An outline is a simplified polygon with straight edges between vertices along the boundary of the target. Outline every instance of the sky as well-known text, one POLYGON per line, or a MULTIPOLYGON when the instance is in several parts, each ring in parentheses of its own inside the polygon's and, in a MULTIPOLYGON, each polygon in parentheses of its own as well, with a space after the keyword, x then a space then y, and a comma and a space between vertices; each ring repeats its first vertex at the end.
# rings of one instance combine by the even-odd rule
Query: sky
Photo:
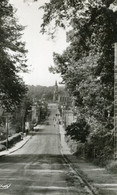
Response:
POLYGON ((62 29, 58 31, 55 40, 51 40, 51 38, 47 35, 42 35, 40 32, 40 26, 42 22, 43 10, 37 9, 45 2, 47 2, 47 0, 38 0, 38 2, 31 3, 31 0, 29 0, 30 3, 24 2, 24 0, 10 0, 10 3, 17 9, 16 16, 18 19, 19 23, 27 27, 25 29, 23 32, 22 40, 25 41, 26 45, 26 49, 28 49, 28 53, 27 56, 29 68, 29 73, 24 73, 20 75, 23 79, 26 84, 31 85, 54 86, 55 82, 55 81, 60 82, 61 80, 60 75, 50 73, 48 69, 51 65, 54 65, 53 60, 53 52, 62 53, 62 52, 66 47, 67 46, 65 33, 62 29))

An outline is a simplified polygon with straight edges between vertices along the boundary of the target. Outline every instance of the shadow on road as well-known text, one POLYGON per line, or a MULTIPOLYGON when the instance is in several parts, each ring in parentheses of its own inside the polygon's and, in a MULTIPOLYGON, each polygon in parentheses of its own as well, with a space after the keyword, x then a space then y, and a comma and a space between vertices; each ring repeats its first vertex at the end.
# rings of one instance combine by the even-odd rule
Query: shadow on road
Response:
MULTIPOLYGON (((37 155, 39 154, 24 154, 16 155, 12 154, 14 155, 4 156, 0 157, 0 164, 5 163, 27 163, 28 161, 30 162, 32 158, 32 162, 36 160, 37 161, 39 161, 44 162, 44 161, 49 164, 51 163, 51 164, 56 162, 60 162, 60 164, 62 160, 63 162, 63 156, 61 155, 45 154, 37 155)), ((73 159, 74 159, 74 163, 78 163, 79 161, 80 160, 72 157, 74 156, 72 155, 66 155, 66 158, 70 159, 71 157, 73 162, 73 159)))

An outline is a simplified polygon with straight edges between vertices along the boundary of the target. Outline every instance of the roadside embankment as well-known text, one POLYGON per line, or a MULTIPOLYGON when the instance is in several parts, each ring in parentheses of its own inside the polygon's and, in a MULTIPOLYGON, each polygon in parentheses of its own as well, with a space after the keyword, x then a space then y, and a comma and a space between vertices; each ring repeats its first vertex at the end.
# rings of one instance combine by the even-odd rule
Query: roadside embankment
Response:
POLYGON ((81 158, 77 156, 74 155, 74 153, 77 148, 77 143, 74 143, 70 140, 66 140, 64 127, 61 124, 59 127, 61 138, 61 146, 62 154, 65 155, 76 170, 80 174, 82 178, 88 182, 88 183, 92 188, 95 192, 96 195, 117 195, 117 173, 111 173, 105 168, 100 167, 95 165, 91 162, 88 162, 85 158, 81 158), (70 142, 69 143, 69 144, 66 143, 70 142))
POLYGON ((22 137, 22 133, 18 133, 16 134, 12 135, 14 136, 8 137, 8 142, 7 144, 7 140, 0 141, 0 147, 1 145, 0 150, 1 151, 2 151, 6 149, 8 143, 8 148, 12 147, 14 144, 20 141, 21 141, 22 137))
MULTIPOLYGON (((28 142, 31 137, 31 135, 29 135, 22 137, 22 136, 21 134, 21 139, 18 139, 17 136, 19 136, 15 134, 13 137, 14 140, 15 139, 14 143, 13 141, 10 143, 12 143, 11 147, 7 149, 5 145, 0 145, 5 147, 5 150, 1 151, 0 152, 0 156, 8 155, 9 154, 14 152, 22 147, 28 142)), ((11 140, 13 140, 11 139, 9 139, 11 140)))

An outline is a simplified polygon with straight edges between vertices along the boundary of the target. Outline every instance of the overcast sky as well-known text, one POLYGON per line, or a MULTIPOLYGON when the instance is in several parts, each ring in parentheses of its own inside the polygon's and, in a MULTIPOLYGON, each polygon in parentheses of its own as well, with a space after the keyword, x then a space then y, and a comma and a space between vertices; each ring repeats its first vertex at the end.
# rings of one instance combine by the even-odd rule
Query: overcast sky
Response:
POLYGON ((41 19, 43 15, 43 11, 38 9, 46 0, 38 0, 38 2, 32 3, 30 5, 22 0, 10 0, 10 2, 17 10, 16 14, 19 20, 19 23, 23 25, 27 26, 24 31, 24 36, 23 34, 22 38, 26 43, 26 48, 29 51, 27 55, 28 60, 28 64, 32 66, 30 68, 29 66, 30 72, 31 73, 26 73, 22 75, 25 82, 30 85, 39 85, 50 86, 54 85, 56 80, 59 82, 61 80, 59 75, 54 75, 48 71, 48 67, 52 65, 53 65, 53 61, 52 56, 53 51, 60 53, 64 50, 66 46, 65 37, 65 32, 61 30, 58 34, 56 38, 57 39, 53 41, 46 35, 42 35, 40 32, 40 24, 42 23, 41 19))

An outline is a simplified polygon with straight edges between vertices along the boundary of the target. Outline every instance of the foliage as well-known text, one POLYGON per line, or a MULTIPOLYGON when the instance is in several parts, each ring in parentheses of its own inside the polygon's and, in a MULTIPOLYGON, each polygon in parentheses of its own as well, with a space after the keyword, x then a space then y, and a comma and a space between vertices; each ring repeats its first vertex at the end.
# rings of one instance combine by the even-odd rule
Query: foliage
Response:
MULTIPOLYGON (((51 101, 49 102, 53 101, 53 96, 55 88, 55 86, 49 86, 51 87, 36 85, 38 86, 28 86, 29 92, 28 90, 28 95, 34 99, 41 100, 43 97, 43 95, 46 101, 51 101)), ((61 94, 64 90, 64 88, 63 87, 59 87, 59 93, 61 94)))
POLYGON ((107 169, 108 171, 114 174, 117 174, 117 161, 112 161, 108 164, 107 169))
POLYGON ((29 92, 28 91, 29 95, 30 96, 34 99, 35 99, 39 100, 43 98, 43 95, 47 101, 48 100, 52 101, 53 97, 54 87, 50 87, 42 86, 36 85, 38 86, 28 86, 29 92))
MULTIPOLYGON (((42 33, 47 33, 53 36, 57 28, 60 27, 64 28, 66 31, 67 40, 70 44, 62 54, 54 53, 53 56, 55 67, 50 68, 51 72, 56 73, 54 72, 60 73, 63 80, 70 94, 74 97, 78 112, 83 116, 90 126, 91 131, 93 136, 89 140, 88 144, 89 152, 89 157, 92 151, 96 150, 96 158, 103 159, 107 156, 112 156, 112 150, 113 142, 108 146, 110 142, 109 136, 113 128, 113 117, 114 87, 114 50, 113 45, 116 40, 117 42, 117 9, 112 9, 112 5, 114 5, 114 0, 108 0, 110 1, 102 0, 97 1, 95 0, 82 1, 70 0, 62 0, 58 2, 57 0, 51 0, 50 3, 46 3, 43 7, 44 13, 43 18, 42 29, 42 33)), ((70 134, 73 138, 80 139, 76 137, 76 132, 74 127, 72 131, 69 127, 66 133, 70 134)), ((82 127, 82 121, 80 121, 81 125, 82 127)), ((78 127, 79 129, 79 122, 78 127)))
POLYGON ((26 59, 26 52, 27 52, 24 47, 25 45, 26 44, 21 41, 22 31, 25 28, 18 24, 17 19, 14 17, 15 13, 14 8, 9 4, 8 0, 1 0, 0 3, 0 95, 1 93, 0 100, 2 101, 2 105, 4 106, 7 111, 11 111, 17 105, 18 105, 21 100, 26 92, 27 89, 22 80, 18 75, 19 71, 25 71, 27 70, 26 59))
POLYGON ((7 149, 6 148, 4 145, 0 144, 0 152, 7 149))
POLYGON ((107 162, 111 159, 112 159, 113 153, 114 142, 113 137, 113 131, 110 129, 109 131, 108 128, 104 128, 101 126, 99 126, 101 127, 96 130, 90 133, 89 137, 88 135, 88 140, 85 146, 85 151, 86 149, 85 153, 86 155, 89 159, 92 159, 97 163, 101 165, 106 165, 107 162))
POLYGON ((32 108, 31 109, 32 103, 32 99, 26 95, 25 96, 22 100, 20 104, 15 111, 14 113, 13 111, 13 115, 11 120, 12 126, 12 128, 16 131, 14 132, 18 133, 25 130, 25 123, 28 115, 32 108))
POLYGON ((86 139, 89 133, 89 126, 85 120, 84 118, 80 118, 77 122, 73 123, 66 128, 66 134, 67 136, 70 135, 71 139, 78 141, 82 142, 80 143, 85 143, 86 141, 86 139))
MULTIPOLYGON (((15 143, 19 142, 22 138, 22 134, 20 133, 16 133, 18 134, 15 134, 12 136, 8 138, 8 148, 9 148, 15 144, 15 143)), ((6 141, 6 140, 3 141, 2 142, 1 140, 0 145, 4 145, 6 147, 3 147, 3 150, 6 149, 7 142, 6 141)))
MULTIPOLYGON (((116 24, 117 12, 113 12, 109 7, 109 6, 112 1, 108 2, 104 1, 97 3, 95 1, 91 1, 87 4, 82 2, 72 1, 62 1, 58 2, 54 0, 47 4, 43 7, 45 12, 43 19, 43 27, 48 28, 50 21, 57 20, 64 22, 63 15, 60 13, 72 13, 64 16, 64 17, 69 23, 71 30, 67 31, 67 40, 71 44, 67 48, 62 55, 55 53, 53 55, 54 60, 55 64, 55 68, 50 70, 61 74, 63 81, 66 85, 69 90, 76 99, 77 106, 86 104, 90 98, 90 104, 93 107, 96 96, 97 98, 97 102, 101 102, 106 104, 104 107, 111 112, 112 108, 110 109, 113 99, 113 84, 114 80, 113 76, 114 58, 113 44, 116 39, 116 35, 117 31, 116 24), (77 14, 81 17, 76 17, 77 14), (101 91, 100 96, 99 93, 100 89, 101 91), (82 11, 85 7, 84 12, 82 11)), ((55 26, 60 26, 59 24, 55 22, 55 26)))
POLYGON ((85 158, 85 143, 77 142, 77 149, 74 154, 79 157, 81 157, 85 158))

